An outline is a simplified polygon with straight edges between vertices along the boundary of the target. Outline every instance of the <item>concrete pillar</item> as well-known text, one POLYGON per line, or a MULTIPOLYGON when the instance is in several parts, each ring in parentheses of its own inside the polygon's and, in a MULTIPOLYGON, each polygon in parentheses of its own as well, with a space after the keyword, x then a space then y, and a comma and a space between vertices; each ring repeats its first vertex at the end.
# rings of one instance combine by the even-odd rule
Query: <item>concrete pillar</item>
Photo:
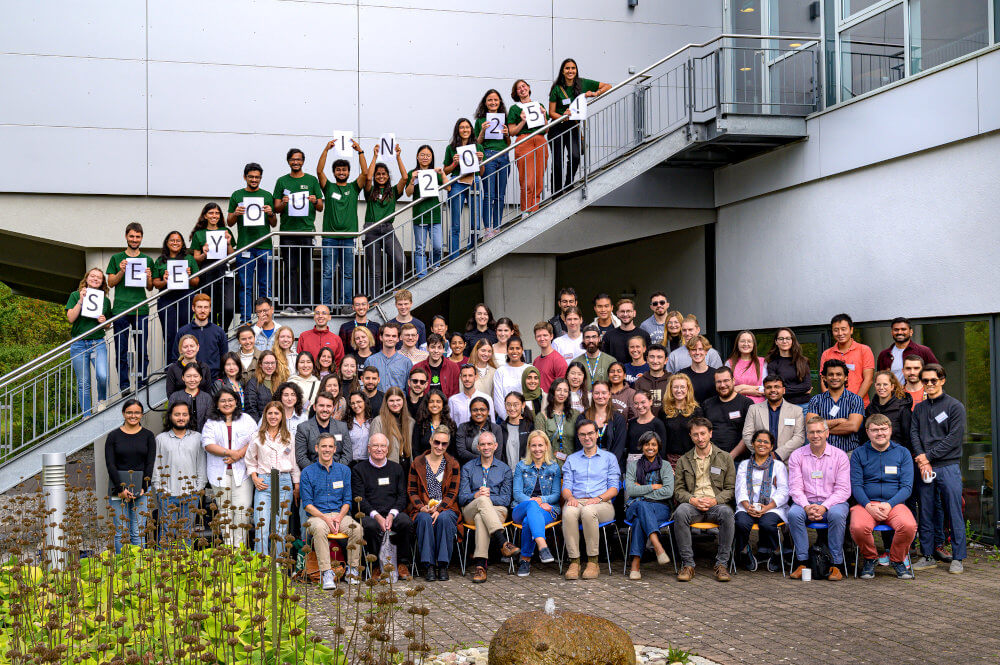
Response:
POLYGON ((554 254, 514 254, 505 257, 484 269, 484 291, 485 301, 497 317, 507 316, 519 324, 526 348, 537 354, 538 350, 534 340, 532 328, 536 322, 550 318, 554 311, 556 268, 556 258, 554 254))

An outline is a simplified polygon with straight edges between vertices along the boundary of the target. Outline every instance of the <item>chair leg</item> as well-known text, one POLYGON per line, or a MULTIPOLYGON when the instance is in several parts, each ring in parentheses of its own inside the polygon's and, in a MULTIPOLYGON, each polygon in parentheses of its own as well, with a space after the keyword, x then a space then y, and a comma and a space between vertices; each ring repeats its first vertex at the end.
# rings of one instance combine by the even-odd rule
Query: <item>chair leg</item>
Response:
POLYGON ((670 542, 672 561, 675 572, 675 576, 679 571, 678 567, 677 562, 676 552, 674 544, 672 526, 668 525, 666 528, 669 542, 670 542))
POLYGON ((610 553, 608 537, 607 530, 607 526, 601 529, 604 538, 604 542, 607 560, 609 572, 609 575, 613 575, 610 553))
MULTIPOLYGON (((511 575, 515 574, 516 570, 514 561, 516 557, 520 555, 516 555, 509 558, 509 574, 511 575)), ((508 542, 512 542, 511 538, 510 529, 513 527, 504 527, 505 538, 508 542)))
MULTIPOLYGON (((622 543, 621 536, 617 522, 614 525, 617 540, 619 544, 619 549, 623 555, 623 559, 627 562, 627 554, 625 549, 622 543)), ((610 555, 609 557, 609 569, 610 567, 610 555)))
POLYGON ((783 540, 782 531, 780 527, 777 530, 779 550, 779 557, 783 578, 786 576, 784 555, 783 544, 783 540))
MULTIPOLYGON (((627 528, 625 545, 626 549, 622 551, 630 550, 632 532, 632 527, 628 526, 627 528)), ((629 558, 626 552, 624 558, 623 571, 623 575, 628 575, 629 558)))
POLYGON ((460 548, 460 561, 461 573, 463 577, 466 575, 466 569, 468 549, 469 538, 470 534, 466 533, 464 539, 464 554, 460 548))
POLYGON ((560 549, 557 530, 557 527, 553 526, 551 529, 552 533, 553 543, 558 569, 561 576, 563 569, 563 557, 560 549))

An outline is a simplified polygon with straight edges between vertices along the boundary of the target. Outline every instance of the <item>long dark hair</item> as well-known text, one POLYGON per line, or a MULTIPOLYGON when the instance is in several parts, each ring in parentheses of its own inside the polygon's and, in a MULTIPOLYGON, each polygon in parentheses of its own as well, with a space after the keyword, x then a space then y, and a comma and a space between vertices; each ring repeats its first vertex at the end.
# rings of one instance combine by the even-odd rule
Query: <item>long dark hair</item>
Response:
POLYGON ((416 418, 416 422, 418 426, 423 426, 430 422, 431 416, 428 406, 428 401, 432 395, 438 396, 443 401, 443 408, 441 414, 441 424, 447 425, 453 433, 457 427, 451 417, 447 398, 439 387, 434 387, 428 391, 419 403, 416 418))
POLYGON ((475 137, 472 131, 474 127, 473 123, 468 119, 463 117, 458 119, 454 125, 452 137, 449 144, 453 149, 457 150, 457 148, 463 145, 475 145, 475 137), (470 132, 469 143, 462 144, 459 134, 459 128, 463 122, 469 124, 470 128, 470 132))
POLYGON ((572 398, 568 383, 565 378, 557 378, 551 384, 547 396, 547 403, 544 411, 547 418, 553 418, 553 408, 555 404, 555 391, 558 386, 565 384, 569 392, 563 405, 564 415, 568 418, 572 410, 572 398))
POLYGON ((485 118, 487 113, 486 102, 487 97, 491 94, 496 94, 500 101, 499 106, 496 112, 506 114, 506 107, 502 98, 502 95, 495 89, 488 89, 477 106, 473 117, 477 118, 485 118))
POLYGON ((568 92, 572 93, 571 97, 574 98, 578 96, 583 92, 581 88, 579 68, 574 58, 566 58, 560 65, 556 79, 550 88, 550 92, 557 87, 561 87, 568 92), (577 66, 577 73, 572 86, 568 86, 563 73, 565 66, 571 62, 577 66))
POLYGON ((281 402, 281 397, 284 390, 288 388, 292 389, 297 398, 293 409, 296 415, 301 416, 303 409, 303 402, 304 400, 302 392, 298 385, 289 381, 285 381, 277 386, 272 394, 272 401, 276 401, 281 402))
POLYGON ((220 229, 225 228, 225 216, 221 208, 217 203, 211 202, 205 204, 189 237, 189 242, 193 242, 194 233, 200 230, 207 229, 207 212, 208 212, 214 209, 218 210, 220 215, 219 222, 220 229))
POLYGON ((495 331, 496 325, 496 321, 489 307, 484 303, 478 303, 473 309, 472 315, 467 322, 466 327, 466 332, 471 332, 478 329, 475 318, 475 312, 481 307, 485 309, 488 316, 487 329, 495 331))
POLYGON ((345 416, 345 423, 349 428, 354 425, 355 415, 350 405, 351 398, 356 395, 360 396, 364 403, 364 412, 365 422, 370 422, 372 418, 369 398, 360 390, 352 390, 349 394, 347 400, 347 408, 345 416))
POLYGON ((227 378, 225 372, 225 366, 228 360, 233 360, 236 364, 240 371, 240 376, 242 373, 242 363, 237 352, 229 351, 222 356, 219 367, 220 377, 223 381, 227 378))
POLYGON ((186 257, 187 253, 187 247, 182 233, 176 230, 172 230, 165 235, 162 245, 160 259, 164 262, 170 259, 170 251, 168 247, 168 241, 171 236, 175 234, 181 238, 181 247, 178 256, 182 257, 186 257))
POLYGON ((236 404, 235 408, 232 414, 232 418, 234 422, 241 417, 243 412, 240 399, 236 392, 230 388, 223 387, 216 393, 212 409, 208 415, 208 420, 216 420, 225 421, 225 415, 221 413, 218 406, 220 399, 225 395, 229 395, 235 400, 236 404))
POLYGON ((431 155, 431 159, 430 163, 427 168, 431 169, 435 168, 435 154, 433 148, 428 144, 424 144, 419 147, 415 153, 415 169, 421 169, 419 162, 416 157, 422 150, 427 149, 431 155))
POLYGON ((386 163, 379 161, 374 167, 371 181, 366 184, 367 189, 366 193, 366 197, 374 201, 383 202, 390 198, 395 190, 395 186, 391 183, 391 172, 386 163), (375 176, 379 169, 385 169, 387 176, 387 180, 384 186, 376 184, 375 176))
MULTIPOLYGON (((790 350, 790 359, 796 371, 796 376, 798 380, 803 381, 810 375, 810 369, 808 360, 802 352, 801 347, 794 332, 789 328, 779 328, 775 333, 775 340, 783 331, 787 331, 792 340, 790 350)), ((767 363, 775 362, 781 355, 776 343, 777 342, 773 342, 766 358, 767 363)))

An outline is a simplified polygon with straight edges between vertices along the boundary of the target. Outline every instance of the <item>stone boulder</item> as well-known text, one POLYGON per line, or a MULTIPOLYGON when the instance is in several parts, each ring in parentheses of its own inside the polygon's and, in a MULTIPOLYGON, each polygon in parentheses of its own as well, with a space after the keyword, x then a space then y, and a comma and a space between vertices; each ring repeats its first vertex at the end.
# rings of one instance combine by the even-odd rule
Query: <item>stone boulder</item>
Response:
POLYGON ((488 665, 636 665, 636 657, 632 642, 623 629, 607 620, 581 613, 557 611, 552 613, 533 611, 515 615, 502 624, 490 643, 488 665))

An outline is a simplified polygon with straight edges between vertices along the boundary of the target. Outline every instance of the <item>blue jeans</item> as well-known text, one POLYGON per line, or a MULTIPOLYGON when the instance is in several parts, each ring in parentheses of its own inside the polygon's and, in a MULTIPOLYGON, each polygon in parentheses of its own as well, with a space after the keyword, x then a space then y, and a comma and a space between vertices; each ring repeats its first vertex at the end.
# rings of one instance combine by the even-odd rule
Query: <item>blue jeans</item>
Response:
MULTIPOLYGON (((265 486, 264 490, 255 488, 253 502, 254 506, 251 520, 256 532, 254 551, 261 554, 268 554, 270 549, 271 521, 271 496, 269 486, 270 474, 259 474, 258 478, 265 486)), ((275 534, 281 538, 276 547, 276 554, 280 555, 284 548, 284 538, 288 531, 288 522, 292 511, 293 485, 291 475, 287 473, 279 474, 278 513, 277 523, 273 525, 275 534), (286 504, 284 508, 280 506, 286 504)))
POLYGON ((648 538, 651 534, 659 531, 659 526, 670 519, 670 509, 667 505, 652 501, 645 501, 640 499, 630 503, 625 512, 625 519, 631 523, 632 534, 628 555, 641 557, 645 551, 648 538))
MULTIPOLYGON (((834 563, 838 565, 844 563, 844 553, 843 548, 847 518, 849 511, 847 502, 830 506, 825 515, 825 521, 828 525, 827 532, 829 549, 834 563)), ((808 521, 804 508, 795 503, 789 508, 787 521, 794 544, 798 562, 802 563, 808 561, 809 540, 806 524, 808 521)))
POLYGON ((447 566, 450 562, 456 540, 458 515, 453 511, 440 512, 438 519, 433 524, 431 514, 421 512, 416 514, 414 521, 419 552, 418 553, 420 563, 426 566, 431 565, 440 565, 447 566))
POLYGON ((936 501, 935 494, 939 496, 949 523, 952 541, 952 557, 957 560, 965 560, 967 547, 964 516, 962 510, 962 480, 960 467, 957 463, 933 467, 937 475, 931 483, 925 483, 918 473, 914 481, 918 495, 919 509, 919 533, 921 554, 932 557, 935 544, 936 501))
MULTIPOLYGON (((473 194, 473 186, 457 182, 452 184, 449 194, 449 199, 451 226, 451 236, 448 250, 449 254, 454 254, 460 251, 460 239, 462 223, 462 210, 464 202, 469 202, 471 211, 470 232, 468 247, 472 247, 472 235, 476 233, 480 227, 481 209, 481 200, 480 196, 473 194)), ((474 186, 477 191, 482 187, 481 179, 477 175, 474 186)))
POLYGON ((534 539, 540 537, 545 537, 545 526, 556 519, 555 513, 543 510, 535 500, 529 500, 519 504, 514 508, 511 518, 513 522, 521 524, 521 556, 528 559, 533 555, 536 546, 534 539))
POLYGON ((354 283, 354 240, 344 238, 329 238, 323 237, 322 242, 323 249, 322 254, 322 302, 330 306, 343 305, 350 305, 353 297, 354 283), (342 273, 339 280, 334 288, 334 279, 339 267, 342 273))
POLYGON ((78 399, 84 417, 88 417, 91 413, 90 366, 93 362, 96 375, 98 400, 104 401, 107 397, 108 375, 109 370, 107 345, 103 339, 95 340, 85 340, 77 341, 71 344, 70 351, 71 363, 76 379, 78 399))
POLYGON ((129 314, 113 322, 113 327, 116 351, 119 389, 124 392, 130 389, 130 368, 128 360, 128 353, 130 332, 133 328, 139 331, 136 342, 137 374, 137 389, 145 385, 148 369, 148 356, 146 346, 148 335, 148 315, 129 314))
POLYGON ((114 528, 114 545, 116 554, 122 550, 122 534, 127 532, 129 544, 141 547, 145 545, 145 533, 147 502, 147 496, 145 494, 131 501, 126 501, 116 497, 109 498, 114 528))
POLYGON ((244 323, 249 322, 254 312, 254 301, 256 297, 271 297, 270 275, 271 261, 271 249, 252 249, 239 251, 237 255, 237 269, 241 287, 241 310, 244 323), (256 281, 257 292, 255 297, 253 286, 256 281), (249 257, 244 256, 249 253, 249 257))
POLYGON ((442 259, 442 234, 441 223, 425 225, 414 225, 415 249, 415 264, 417 276, 422 277, 426 275, 427 266, 426 249, 427 240, 429 235, 431 243, 432 259, 431 266, 436 267, 442 259))
POLYGON ((183 542, 189 546, 192 542, 192 534, 194 529, 196 514, 192 511, 198 507, 199 501, 198 497, 194 495, 171 496, 161 492, 158 497, 159 509, 158 513, 159 525, 158 533, 161 547, 166 544, 169 539, 172 543, 183 542))
POLYGON ((190 292, 183 292, 178 295, 174 295, 178 291, 167 291, 157 299, 157 313, 163 332, 163 340, 166 346, 166 352, 167 364, 175 362, 179 355, 176 336, 177 331, 190 322, 191 310, 191 297, 190 292))
MULTIPOLYGON (((505 200, 506 190, 510 169, 510 160, 508 153, 484 165, 484 204, 483 208, 484 220, 484 227, 488 230, 500 228, 505 200)), ((485 150, 484 155, 487 159, 500 151, 485 150)))

